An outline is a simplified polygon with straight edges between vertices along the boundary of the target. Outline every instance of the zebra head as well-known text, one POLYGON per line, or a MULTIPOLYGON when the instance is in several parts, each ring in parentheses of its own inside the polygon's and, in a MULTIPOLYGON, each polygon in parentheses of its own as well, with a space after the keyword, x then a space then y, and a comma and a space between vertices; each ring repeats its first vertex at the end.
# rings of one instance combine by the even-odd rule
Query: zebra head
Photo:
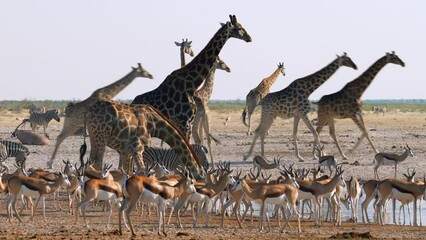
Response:
POLYGON ((53 119, 54 119, 58 122, 60 122, 59 111, 57 110, 53 110, 55 111, 53 115, 53 119))

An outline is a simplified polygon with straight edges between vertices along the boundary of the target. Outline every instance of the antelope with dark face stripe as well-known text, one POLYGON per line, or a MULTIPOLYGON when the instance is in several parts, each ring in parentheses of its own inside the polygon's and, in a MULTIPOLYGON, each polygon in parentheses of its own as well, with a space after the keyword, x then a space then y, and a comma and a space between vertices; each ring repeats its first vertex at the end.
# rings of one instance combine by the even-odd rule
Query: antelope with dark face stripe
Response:
POLYGON ((418 226, 417 221, 417 200, 420 200, 420 220, 422 216, 421 205, 422 201, 425 196, 426 183, 426 179, 421 183, 408 182, 395 179, 386 179, 379 183, 377 188, 379 200, 378 201, 375 210, 376 218, 379 225, 384 225, 383 217, 382 215, 384 206, 388 199, 392 198, 408 200, 413 202, 413 207, 414 211, 413 222, 414 226, 418 226))
MULTIPOLYGON (((89 225, 86 218, 86 211, 88 204, 92 201, 96 199, 106 201, 108 201, 110 205, 110 210, 107 223, 107 227, 108 229, 112 213, 113 207, 115 204, 120 202, 123 198, 123 194, 121 184, 117 182, 112 179, 89 179, 83 183, 82 182, 79 184, 83 185, 83 193, 84 197, 82 201, 78 204, 75 210, 75 214, 76 218, 75 222, 78 223, 78 218, 79 216, 78 211, 81 206, 83 216, 86 226, 89 230, 89 225)), ((84 174, 79 172, 77 172, 81 179, 84 174)))
MULTIPOLYGON (((261 207, 260 212, 259 231, 263 231, 263 225, 265 209, 265 204, 273 204, 278 206, 282 206, 286 207, 289 203, 292 210, 292 215, 297 215, 298 219, 298 232, 301 233, 300 220, 300 215, 298 209, 297 211, 296 202, 298 198, 298 188, 299 186, 293 176, 287 175, 286 178, 290 180, 290 183, 276 184, 269 185, 265 184, 264 185, 260 185, 254 189, 249 186, 244 179, 237 180, 232 189, 232 191, 236 191, 241 189, 248 198, 253 201, 260 203, 261 207)), ((282 233, 288 224, 289 218, 287 218, 287 222, 281 230, 282 233)))
POLYGON ((121 219, 124 211, 125 218, 129 223, 132 236, 136 236, 130 216, 132 211, 139 200, 142 202, 148 202, 157 204, 159 214, 158 235, 161 235, 160 230, 162 226, 162 233, 167 236, 165 229, 165 213, 164 215, 166 201, 175 199, 181 196, 185 192, 196 192, 192 180, 187 173, 185 173, 185 177, 179 180, 176 185, 172 186, 165 182, 161 182, 155 178, 134 175, 127 180, 123 188, 125 198, 119 212, 119 231, 122 235, 121 223, 121 219))
POLYGON ((26 196, 37 197, 36 206, 32 208, 32 212, 31 221, 33 221, 34 215, 40 199, 42 199, 43 222, 46 222, 45 211, 45 196, 53 193, 57 190, 63 185, 70 185, 66 175, 59 173, 59 176, 55 182, 50 183, 42 179, 24 176, 14 176, 8 180, 8 186, 10 195, 7 201, 7 210, 10 221, 12 218, 12 208, 15 213, 19 221, 22 222, 22 220, 16 210, 16 202, 22 195, 26 196))
MULTIPOLYGON (((341 166, 337 168, 335 176, 331 180, 326 183, 322 183, 317 181, 301 180, 298 179, 297 182, 299 185, 299 193, 300 199, 310 199, 314 202, 315 220, 316 218, 315 225, 317 226, 321 226, 322 210, 321 208, 324 195, 328 194, 334 191, 336 191, 336 187, 339 185, 345 188, 346 184, 344 180, 343 175, 344 170, 342 170, 341 166)), ((340 218, 340 204, 337 204, 338 209, 337 218, 339 220, 340 218)), ((339 225, 341 224, 338 220, 335 224, 339 225)))
POLYGON ((397 168, 397 164, 402 162, 408 158, 409 156, 413 158, 414 155, 411 148, 407 145, 404 148, 405 151, 400 155, 394 153, 390 153, 382 152, 376 154, 375 157, 376 166, 374 168, 374 173, 376 180, 379 180, 378 172, 378 168, 382 165, 394 165, 395 169, 394 179, 395 178, 396 179, 397 168))

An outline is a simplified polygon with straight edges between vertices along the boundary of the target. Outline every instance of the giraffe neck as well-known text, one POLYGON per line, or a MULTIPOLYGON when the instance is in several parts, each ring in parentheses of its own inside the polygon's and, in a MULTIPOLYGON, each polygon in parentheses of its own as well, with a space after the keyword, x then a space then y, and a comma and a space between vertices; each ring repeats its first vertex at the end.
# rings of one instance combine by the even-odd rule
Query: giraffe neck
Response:
POLYGON ((201 85, 207 77, 213 67, 217 57, 226 42, 230 37, 230 33, 228 24, 226 24, 222 27, 221 27, 201 52, 189 63, 180 69, 174 71, 161 85, 165 84, 167 89, 171 85, 181 88, 182 91, 186 91, 189 95, 193 96, 195 92, 201 85))
POLYGON ((216 69, 214 68, 213 68, 208 75, 202 87, 195 92, 195 95, 200 98, 203 102, 207 102, 210 99, 212 92, 214 84, 215 73, 216 69))
POLYGON ((137 77, 137 69, 136 69, 134 70, 133 70, 129 73, 119 80, 111 84, 97 90, 90 96, 90 98, 94 98, 106 100, 110 100, 113 98, 126 87, 137 77))
POLYGON ((280 72, 280 68, 279 68, 273 72, 270 76, 262 80, 259 84, 255 89, 257 91, 263 94, 261 95, 263 96, 270 92, 270 88, 274 82, 275 82, 279 75, 281 71, 280 72))
POLYGON ((336 72, 340 66, 339 60, 338 58, 332 62, 328 65, 320 70, 310 75, 296 80, 290 84, 288 88, 293 89, 298 91, 296 94, 301 95, 305 98, 307 98, 318 88, 336 72))
POLYGON ((186 65, 185 56, 184 49, 182 48, 180 48, 180 53, 181 63, 181 67, 185 66, 186 65))
POLYGON ((362 95, 371 83, 379 71, 388 63, 387 58, 388 57, 384 56, 371 65, 368 69, 357 78, 354 80, 348 83, 345 87, 346 91, 350 92, 350 93, 352 97, 361 98, 362 95))

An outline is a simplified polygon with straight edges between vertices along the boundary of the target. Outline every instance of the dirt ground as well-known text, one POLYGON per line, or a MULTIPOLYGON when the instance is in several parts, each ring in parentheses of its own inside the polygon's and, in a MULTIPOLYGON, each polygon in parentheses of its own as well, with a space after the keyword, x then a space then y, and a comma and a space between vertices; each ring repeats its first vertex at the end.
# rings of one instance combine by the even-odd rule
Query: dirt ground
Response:
MULTIPOLYGON (((252 239, 305 238, 312 239, 335 238, 384 238, 401 239, 426 238, 426 227, 421 227, 367 224, 347 222, 347 217, 343 219, 343 226, 335 227, 327 221, 321 228, 313 227, 313 222, 305 219, 302 222, 302 233, 297 235, 296 222, 291 222, 292 227, 281 234, 275 220, 272 221, 272 231, 259 233, 257 218, 254 222, 246 221, 243 229, 239 229, 235 219, 231 217, 225 221, 225 228, 220 228, 220 218, 213 213, 208 228, 204 227, 204 216, 196 228, 191 228, 191 220, 188 214, 183 218, 185 227, 179 230, 172 224, 167 226, 168 237, 160 237, 164 239, 252 239)), ((81 216, 76 226, 74 216, 68 215, 65 210, 66 206, 65 194, 61 194, 62 210, 54 210, 50 197, 47 202, 47 222, 43 224, 40 205, 37 210, 34 222, 30 222, 30 214, 28 210, 23 212, 23 223, 6 221, 6 209, 3 201, 0 208, 0 217, 5 220, 0 226, 0 239, 7 239, 117 239, 123 237, 118 235, 117 212, 114 213, 110 230, 106 230, 107 213, 93 207, 88 214, 92 230, 86 230, 81 216)), ((367 128, 378 150, 401 153, 406 143, 413 149, 415 156, 398 165, 398 177, 403 178, 402 174, 408 167, 417 169, 417 177, 421 178, 426 170, 425 154, 426 132, 426 114, 395 112, 387 113, 384 117, 366 113, 364 117, 367 128)), ((240 167, 247 171, 252 165, 251 158, 244 162, 241 157, 248 151, 253 137, 246 135, 247 128, 242 124, 239 113, 220 114, 213 111, 211 119, 211 133, 221 140, 221 145, 213 145, 214 161, 230 161, 233 167, 240 167), (226 117, 231 117, 228 126, 223 125, 226 117)), ((365 139, 357 150, 350 153, 349 150, 355 143, 361 133, 350 120, 337 120, 336 125, 337 136, 349 160, 342 161, 333 142, 328 133, 328 128, 325 128, 320 137, 328 154, 334 154, 343 165, 345 178, 349 179, 350 175, 367 180, 373 178, 373 165, 374 153, 365 139), (360 165, 353 165, 357 161, 360 165)), ((287 163, 295 163, 295 167, 315 167, 316 163, 311 156, 313 137, 302 121, 299 125, 299 145, 305 162, 301 163, 295 158, 292 137, 293 120, 276 119, 266 138, 266 158, 280 157, 287 163)), ((27 162, 27 167, 44 168, 53 151, 57 136, 62 128, 62 123, 51 122, 48 129, 51 141, 49 146, 28 146, 31 152, 27 162)), ((83 141, 81 137, 70 137, 61 145, 53 170, 59 171, 63 166, 62 160, 78 161, 79 148, 83 141)), ((157 216, 139 216, 139 212, 134 212, 134 224, 139 238, 150 239, 157 239, 157 216)), ((0 115, 0 138, 10 139, 10 134, 20 122, 17 118, 28 117, 26 113, 16 114, 3 111, 0 115)), ((104 160, 118 166, 118 155, 112 150, 108 149, 104 160)), ((380 178, 393 177, 394 172, 393 167, 387 166, 379 168, 380 178)), ((253 117, 253 130, 257 126, 260 113, 253 117)), ((255 146, 255 155, 260 153, 260 143, 255 146)), ((130 231, 124 231, 124 237, 131 238, 130 231)), ((9 159, 6 163, 13 169, 13 160, 9 159)))

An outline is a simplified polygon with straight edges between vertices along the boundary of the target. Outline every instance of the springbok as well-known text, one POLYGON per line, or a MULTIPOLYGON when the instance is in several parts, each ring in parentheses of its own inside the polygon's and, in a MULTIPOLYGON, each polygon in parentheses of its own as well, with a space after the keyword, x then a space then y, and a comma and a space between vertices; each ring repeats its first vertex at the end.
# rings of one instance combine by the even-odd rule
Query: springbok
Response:
POLYGON ((184 195, 180 198, 176 206, 176 211, 178 226, 181 226, 179 215, 179 210, 186 201, 187 201, 193 205, 196 203, 198 204, 196 218, 193 219, 193 227, 195 228, 202 211, 203 209, 205 216, 205 226, 208 227, 209 225, 209 215, 211 200, 216 196, 226 189, 227 185, 234 185, 235 181, 231 174, 233 170, 226 169, 219 178, 216 183, 212 183, 203 185, 196 186, 196 191, 188 196, 184 195))
POLYGON ((367 222, 365 221, 366 219, 369 224, 370 222, 367 210, 369 203, 375 198, 377 190, 377 187, 379 183, 379 181, 375 180, 369 180, 362 185, 362 191, 364 191, 365 197, 364 201, 361 203, 362 219, 363 223, 367 222))
POLYGON ((185 176, 181 178, 177 184, 173 186, 166 183, 162 183, 156 179, 151 177, 132 175, 126 182, 123 188, 123 192, 125 197, 122 205, 119 210, 119 233, 122 234, 121 219, 124 211, 125 218, 129 223, 132 236, 136 236, 130 217, 132 211, 139 200, 142 202, 152 202, 157 204, 159 214, 158 235, 161 235, 160 231, 162 226, 162 233, 167 236, 165 229, 165 204, 167 200, 175 199, 181 196, 185 192, 195 192, 195 188, 193 184, 193 181, 189 176, 188 172, 185 170, 185 176))
MULTIPOLYGON (((86 211, 88 204, 92 201, 96 199, 101 200, 108 201, 110 205, 110 210, 107 222, 107 229, 109 229, 109 225, 112 214, 113 208, 115 204, 120 202, 123 198, 123 194, 121 184, 117 182, 112 179, 105 179, 91 178, 84 182, 79 183, 83 186, 83 195, 84 197, 81 202, 79 202, 75 210, 75 223, 78 224, 79 211, 80 206, 81 208, 83 217, 87 229, 89 229, 89 225, 86 218, 86 211)), ((81 172, 76 169, 80 182, 86 174, 81 172)))
POLYGON ((258 170, 259 173, 261 170, 265 170, 274 169, 279 167, 281 162, 281 158, 275 158, 274 157, 273 162, 270 162, 264 157, 258 155, 253 157, 253 168, 258 170))
POLYGON ((76 204, 81 201, 82 194, 82 186, 80 185, 80 181, 76 173, 76 171, 77 167, 72 165, 69 161, 69 160, 66 161, 62 160, 65 165, 63 172, 65 174, 68 176, 68 180, 70 181, 70 185, 67 186, 66 189, 68 197, 68 213, 70 214, 74 214, 74 213, 73 209, 76 204))
POLYGON ((357 212, 358 208, 358 204, 360 196, 361 190, 360 185, 358 180, 352 176, 351 177, 347 184, 347 189, 348 195, 350 199, 351 205, 350 203, 351 213, 351 220, 356 223, 358 222, 357 212))
MULTIPOLYGON (((232 189, 233 191, 242 190, 247 197, 253 201, 260 203, 261 207, 260 212, 259 231, 263 231, 263 226, 265 211, 265 204, 272 204, 287 207, 285 206, 289 203, 292 211, 292 215, 297 215, 298 221, 298 232, 301 233, 300 219, 300 215, 298 210, 296 206, 296 202, 298 198, 298 184, 295 179, 295 178, 291 176, 286 176, 291 182, 291 184, 286 183, 269 185, 265 184, 261 184, 255 189, 250 187, 245 180, 245 178, 237 180, 234 185, 232 189)), ((286 219, 286 223, 280 231, 283 232, 288 223, 291 216, 286 219)), ((270 225, 269 228, 270 231, 270 225)))
POLYGON ((420 200, 420 220, 422 217, 422 212, 421 207, 423 198, 425 198, 426 180, 424 176, 424 182, 420 184, 416 183, 403 181, 395 179, 388 179, 384 180, 379 183, 377 188, 379 200, 378 200, 375 211, 376 218, 379 225, 384 225, 383 216, 383 210, 386 203, 390 198, 402 199, 412 201, 413 203, 414 214, 413 219, 413 225, 418 227, 417 220, 417 212, 418 208, 417 204, 417 200, 420 200))
POLYGON ((378 171, 377 173, 378 169, 381 165, 394 165, 395 171, 394 177, 396 180, 397 170, 397 164, 402 162, 407 159, 408 156, 413 157, 414 155, 411 148, 407 144, 404 148, 405 151, 400 155, 393 153, 380 152, 375 155, 375 159, 376 165, 374 168, 374 173, 376 181, 377 180, 379 180, 378 171))
POLYGON ((32 206, 32 210, 31 221, 33 221, 34 215, 40 199, 42 199, 42 203, 43 221, 46 222, 45 211, 45 196, 51 194, 55 192, 63 185, 70 185, 67 176, 62 173, 58 173, 59 176, 55 182, 50 183, 42 179, 35 178, 24 176, 14 176, 8 180, 8 186, 10 195, 7 204, 7 211, 9 219, 12 220, 12 208, 15 213, 19 221, 22 222, 18 212, 16 210, 16 202, 22 195, 26 196, 37 197, 35 206, 32 206))
POLYGON ((328 167, 331 176, 333 173, 331 168, 333 165, 334 169, 337 169, 337 164, 335 159, 333 155, 324 155, 324 145, 320 147, 316 145, 315 144, 314 151, 315 149, 318 153, 319 157, 319 166, 321 167, 323 166, 328 167))
MULTIPOLYGON (((344 189, 346 186, 343 176, 344 169, 342 171, 341 166, 337 168, 336 173, 331 180, 326 183, 322 183, 317 181, 313 181, 297 179, 297 183, 299 184, 299 193, 300 199, 309 199, 314 202, 315 220, 316 218, 315 225, 317 226, 321 226, 322 210, 321 208, 323 196, 337 190, 336 189, 336 186, 341 185, 344 189)), ((332 198, 333 201, 335 201, 337 208, 337 220, 336 224, 339 225, 341 224, 340 220, 341 208, 339 203, 339 199, 332 198)))

